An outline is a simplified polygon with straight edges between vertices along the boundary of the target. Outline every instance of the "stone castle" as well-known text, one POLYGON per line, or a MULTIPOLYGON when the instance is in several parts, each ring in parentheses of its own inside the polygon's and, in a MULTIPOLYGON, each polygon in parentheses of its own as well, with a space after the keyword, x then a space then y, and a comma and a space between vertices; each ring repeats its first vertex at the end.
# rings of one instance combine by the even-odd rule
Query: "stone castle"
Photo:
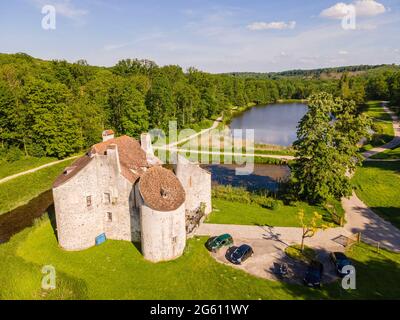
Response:
POLYGON ((161 162, 153 153, 149 134, 142 134, 140 143, 131 137, 123 136, 116 138, 111 130, 105 130, 103 134, 103 142, 96 144, 82 157, 78 159, 57 178, 53 186, 53 193, 59 245, 66 250, 82 250, 93 246, 106 239, 123 240, 141 243, 141 250, 145 259, 155 262, 169 260, 179 257, 183 253, 187 237, 200 222, 203 217, 211 212, 211 176, 209 172, 179 156, 172 170, 163 167, 161 162))

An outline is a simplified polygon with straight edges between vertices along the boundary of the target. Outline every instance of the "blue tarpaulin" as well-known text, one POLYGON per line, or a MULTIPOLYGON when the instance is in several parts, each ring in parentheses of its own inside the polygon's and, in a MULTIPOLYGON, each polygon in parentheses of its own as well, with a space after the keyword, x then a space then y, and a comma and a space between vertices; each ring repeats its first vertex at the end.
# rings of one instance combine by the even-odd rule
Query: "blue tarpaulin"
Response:
POLYGON ((105 242, 106 241, 106 237, 105 233, 103 233, 96 237, 95 241, 96 245, 99 245, 105 242))

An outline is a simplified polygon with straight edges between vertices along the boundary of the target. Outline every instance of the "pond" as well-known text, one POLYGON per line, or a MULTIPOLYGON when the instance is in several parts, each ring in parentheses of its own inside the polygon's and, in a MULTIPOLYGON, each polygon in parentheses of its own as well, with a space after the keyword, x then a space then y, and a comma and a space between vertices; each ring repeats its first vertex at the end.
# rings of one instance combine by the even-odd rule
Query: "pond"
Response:
POLYGON ((249 175, 236 175, 236 169, 240 165, 228 164, 212 164, 210 165, 203 165, 201 166, 211 172, 213 185, 231 185, 235 187, 243 187, 250 191, 254 191, 262 189, 267 189, 271 191, 276 191, 278 188, 280 183, 287 181, 290 175, 290 168, 286 165, 254 164, 254 171, 249 175))
POLYGON ((253 107, 245 111, 234 118, 230 124, 230 129, 254 129, 255 143, 286 146, 290 146, 296 139, 296 132, 298 123, 307 111, 307 105, 302 103, 279 103, 253 107))

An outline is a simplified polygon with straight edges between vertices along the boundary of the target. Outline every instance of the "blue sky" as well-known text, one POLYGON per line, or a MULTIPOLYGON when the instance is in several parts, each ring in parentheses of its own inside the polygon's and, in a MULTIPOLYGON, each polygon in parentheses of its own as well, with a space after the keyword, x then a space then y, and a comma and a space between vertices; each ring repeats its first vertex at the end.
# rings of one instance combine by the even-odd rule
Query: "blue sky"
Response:
POLYGON ((208 72, 249 71, 267 72, 301 68, 305 69, 330 66, 362 64, 400 63, 400 0, 281 0, 277 1, 257 0, 149 0, 143 1, 129 0, 14 0, 0 2, 0 53, 25 52, 36 57, 47 59, 66 59, 70 62, 85 58, 90 64, 110 66, 124 58, 147 58, 156 61, 159 65, 178 64, 185 68, 192 66, 208 72), (56 8, 56 30, 44 30, 41 26, 43 6, 49 4, 56 8), (356 9, 356 28, 348 30, 342 28, 342 18, 349 6, 356 9))

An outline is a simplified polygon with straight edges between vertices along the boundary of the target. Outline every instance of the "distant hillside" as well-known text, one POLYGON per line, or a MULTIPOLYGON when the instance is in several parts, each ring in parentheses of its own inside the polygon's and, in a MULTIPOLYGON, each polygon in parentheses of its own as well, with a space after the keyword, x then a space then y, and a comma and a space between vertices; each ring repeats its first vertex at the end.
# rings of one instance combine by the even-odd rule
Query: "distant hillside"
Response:
POLYGON ((248 78, 269 79, 273 79, 285 77, 292 77, 314 79, 340 79, 341 75, 346 72, 351 76, 355 76, 363 74, 368 72, 375 71, 383 71, 386 69, 396 70, 400 70, 400 66, 394 64, 390 65, 381 64, 383 65, 365 65, 347 66, 328 68, 323 68, 306 70, 298 69, 279 72, 269 72, 265 73, 249 72, 237 72, 227 73, 227 75, 238 77, 248 78))

